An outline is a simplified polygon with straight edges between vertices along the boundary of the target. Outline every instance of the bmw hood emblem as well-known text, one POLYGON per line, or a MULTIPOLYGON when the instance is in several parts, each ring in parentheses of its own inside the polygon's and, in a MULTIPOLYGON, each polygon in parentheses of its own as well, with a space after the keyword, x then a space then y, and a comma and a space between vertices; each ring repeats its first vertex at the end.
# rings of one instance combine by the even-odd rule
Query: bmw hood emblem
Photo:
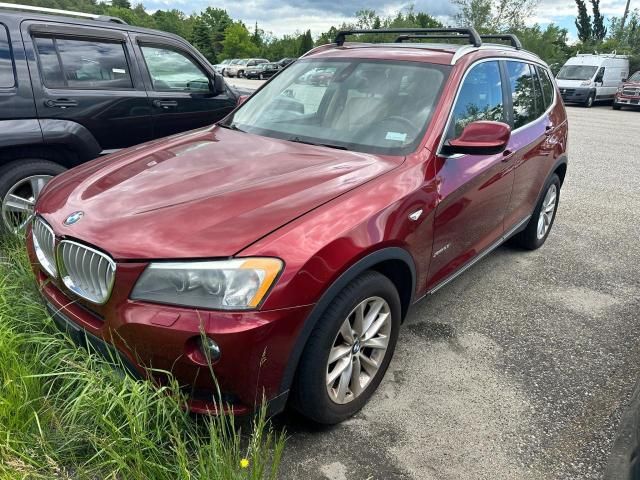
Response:
POLYGON ((64 221, 63 223, 68 226, 72 225, 76 223, 84 216, 84 212, 82 211, 76 211, 68 216, 64 221))

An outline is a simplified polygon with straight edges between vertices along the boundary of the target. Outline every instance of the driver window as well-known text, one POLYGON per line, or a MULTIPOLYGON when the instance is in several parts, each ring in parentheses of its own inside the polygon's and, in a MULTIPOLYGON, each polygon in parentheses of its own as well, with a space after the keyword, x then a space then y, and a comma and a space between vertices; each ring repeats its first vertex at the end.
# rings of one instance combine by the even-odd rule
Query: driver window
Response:
POLYGON ((461 87, 453 110, 452 121, 447 139, 457 138, 468 124, 480 120, 505 121, 501 75, 498 61, 489 61, 475 65, 467 74, 461 87))
POLYGON ((184 54, 176 50, 161 47, 141 46, 142 51, 149 74, 155 91, 182 92, 210 92, 209 77, 188 57, 184 54))

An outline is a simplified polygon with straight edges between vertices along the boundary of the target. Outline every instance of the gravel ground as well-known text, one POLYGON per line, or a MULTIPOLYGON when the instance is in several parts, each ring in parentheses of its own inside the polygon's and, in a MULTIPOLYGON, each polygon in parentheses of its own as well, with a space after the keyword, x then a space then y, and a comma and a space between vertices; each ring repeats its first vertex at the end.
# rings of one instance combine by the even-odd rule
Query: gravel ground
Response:
POLYGON ((505 245, 436 294, 418 304, 407 317, 391 367, 373 400, 352 420, 331 428, 315 427, 289 411, 277 419, 290 434, 281 477, 308 480, 321 479, 596 479, 602 476, 623 410, 640 375, 640 326, 638 319, 640 308, 640 219, 640 111, 613 111, 608 105, 589 109, 569 106, 570 132, 570 164, 554 229, 544 247, 534 252, 521 252, 505 245))

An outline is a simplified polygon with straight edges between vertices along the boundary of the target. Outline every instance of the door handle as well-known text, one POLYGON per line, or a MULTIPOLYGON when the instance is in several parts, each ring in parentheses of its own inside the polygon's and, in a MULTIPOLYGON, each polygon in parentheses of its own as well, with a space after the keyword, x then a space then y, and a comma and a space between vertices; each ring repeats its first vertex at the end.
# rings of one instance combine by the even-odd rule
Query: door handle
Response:
POLYGON ((552 125, 548 125, 546 126, 545 127, 545 136, 550 136, 553 132, 553 127, 552 125))
POLYGON ((57 99, 55 100, 47 100, 44 102, 45 106, 55 108, 61 108, 63 109, 77 106, 78 102, 74 100, 66 99, 57 99))
POLYGON ((166 109, 172 108, 176 108, 178 106, 178 102, 174 100, 162 100, 156 99, 151 103, 156 107, 166 109))
POLYGON ((506 149, 503 152, 503 157, 501 161, 504 163, 505 163, 511 160, 512 157, 514 152, 512 150, 506 149))

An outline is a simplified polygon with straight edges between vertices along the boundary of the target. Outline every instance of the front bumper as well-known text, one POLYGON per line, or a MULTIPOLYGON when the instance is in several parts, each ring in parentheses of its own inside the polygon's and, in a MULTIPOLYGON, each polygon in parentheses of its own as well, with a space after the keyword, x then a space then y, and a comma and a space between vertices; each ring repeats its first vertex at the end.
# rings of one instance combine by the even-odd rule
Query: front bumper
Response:
POLYGON ((619 105, 640 106, 640 97, 630 96, 625 95, 618 93, 615 95, 614 102, 615 104, 619 105))
POLYGON ((305 306, 268 311, 228 312, 200 310, 128 300, 129 288, 122 289, 123 276, 132 278, 132 270, 124 267, 117 274, 112 297, 104 308, 97 309, 77 298, 40 269, 29 241, 29 251, 34 271, 41 293, 56 324, 70 335, 76 343, 110 358, 119 357, 125 369, 138 378, 147 378, 159 384, 166 384, 166 375, 162 371, 170 372, 190 397, 190 410, 199 413, 217 412, 217 381, 226 410, 234 414, 241 415, 254 410, 264 399, 270 403, 271 412, 275 413, 283 407, 288 392, 280 392, 282 376, 289 360, 289 354, 311 306, 305 306), (214 377, 196 343, 202 331, 220 346, 221 358, 212 365, 214 377))
POLYGON ((591 94, 595 93, 595 89, 588 87, 560 87, 560 93, 562 98, 565 103, 585 103, 591 94))

